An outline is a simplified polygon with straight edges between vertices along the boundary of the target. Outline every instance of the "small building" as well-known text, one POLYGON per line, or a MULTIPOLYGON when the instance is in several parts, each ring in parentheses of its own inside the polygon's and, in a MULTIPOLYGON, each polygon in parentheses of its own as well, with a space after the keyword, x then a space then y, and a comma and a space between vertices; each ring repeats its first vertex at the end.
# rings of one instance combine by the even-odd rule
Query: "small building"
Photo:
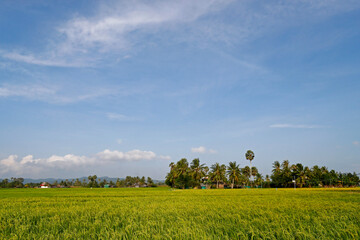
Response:
POLYGON ((40 188, 50 188, 50 185, 46 182, 44 182, 40 184, 40 188))

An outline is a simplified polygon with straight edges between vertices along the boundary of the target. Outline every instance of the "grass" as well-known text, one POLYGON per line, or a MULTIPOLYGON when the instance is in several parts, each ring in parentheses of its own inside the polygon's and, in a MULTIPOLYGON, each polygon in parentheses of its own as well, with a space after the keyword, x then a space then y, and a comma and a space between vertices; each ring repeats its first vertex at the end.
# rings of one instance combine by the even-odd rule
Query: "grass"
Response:
POLYGON ((177 190, 173 191, 167 188, 157 188, 155 189, 0 189, 0 239, 360 239, 360 189, 273 189, 177 190))

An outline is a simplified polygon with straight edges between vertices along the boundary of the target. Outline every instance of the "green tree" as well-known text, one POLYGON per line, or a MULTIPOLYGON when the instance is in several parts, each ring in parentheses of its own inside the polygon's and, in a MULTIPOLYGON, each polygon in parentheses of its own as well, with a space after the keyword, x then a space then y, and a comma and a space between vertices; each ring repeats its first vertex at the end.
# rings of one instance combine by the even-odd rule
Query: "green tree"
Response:
POLYGON ((225 173, 226 175, 226 166, 224 164, 220 165, 219 163, 216 163, 211 166, 210 179, 214 182, 216 182, 216 187, 219 188, 219 182, 225 182, 226 180, 225 173))
POLYGON ((176 169, 177 178, 175 180, 175 185, 176 185, 180 188, 184 189, 188 187, 189 187, 191 181, 191 177, 189 173, 190 171, 188 162, 186 158, 183 158, 177 162, 175 169, 176 169))
POLYGON ((154 182, 150 176, 149 178, 148 176, 147 181, 148 186, 153 187, 157 187, 157 186, 154 182))
POLYGON ((251 176, 253 177, 257 176, 258 172, 259 173, 257 168, 256 167, 252 167, 251 170, 251 176))
MULTIPOLYGON (((246 159, 250 161, 250 179, 252 175, 251 170, 252 170, 251 163, 255 156, 253 151, 249 150, 245 153, 245 155, 246 159)), ((250 181, 251 183, 251 178, 250 181)))
POLYGON ((140 183, 141 186, 144 186, 146 183, 145 176, 141 176, 143 177, 141 178, 139 183, 140 183))
POLYGON ((238 183, 240 179, 241 172, 238 164, 237 164, 235 160, 234 162, 229 162, 229 164, 227 168, 227 174, 229 178, 229 181, 231 181, 231 188, 233 189, 235 183, 238 183))
POLYGON ((245 166, 245 167, 241 169, 242 175, 243 177, 243 181, 242 181, 244 185, 248 185, 246 186, 250 185, 250 175, 251 177, 250 172, 251 174, 250 168, 249 166, 245 166))
POLYGON ((200 162, 199 158, 196 158, 195 160, 194 158, 190 165, 190 174, 192 178, 193 182, 193 187, 197 187, 200 186, 201 179, 206 176, 208 169, 205 165, 206 164, 200 164, 200 162))
POLYGON ((88 176, 89 183, 88 184, 89 187, 98 187, 98 184, 96 180, 97 178, 97 176, 96 175, 90 176, 92 175, 88 176))
POLYGON ((170 171, 167 175, 166 177, 165 184, 166 184, 171 187, 175 187, 176 178, 178 177, 175 163, 173 162, 172 161, 169 165, 170 169, 170 171))

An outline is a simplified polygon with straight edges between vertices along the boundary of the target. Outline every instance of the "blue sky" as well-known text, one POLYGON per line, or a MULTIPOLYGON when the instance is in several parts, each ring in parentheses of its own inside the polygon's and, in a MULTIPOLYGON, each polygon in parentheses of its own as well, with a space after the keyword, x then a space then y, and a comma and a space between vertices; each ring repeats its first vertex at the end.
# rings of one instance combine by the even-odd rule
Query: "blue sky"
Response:
POLYGON ((197 157, 209 166, 215 162, 226 163, 236 161, 243 167, 248 164, 244 155, 249 148, 255 152, 254 164, 264 175, 271 172, 273 162, 286 160, 311 166, 323 165, 338 171, 360 171, 360 1, 223 1, 219 0, 173 1, 10 1, 0 2, 0 177, 22 176, 27 177, 78 177, 93 174, 119 177, 143 175, 163 180, 167 172, 169 163, 185 157, 190 161, 197 157))

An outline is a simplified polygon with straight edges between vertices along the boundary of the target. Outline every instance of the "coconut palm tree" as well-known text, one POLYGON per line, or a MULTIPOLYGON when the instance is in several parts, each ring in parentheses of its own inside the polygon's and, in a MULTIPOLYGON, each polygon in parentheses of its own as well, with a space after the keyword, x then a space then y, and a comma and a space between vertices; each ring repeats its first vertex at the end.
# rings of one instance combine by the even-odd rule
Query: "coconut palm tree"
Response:
POLYGON ((200 162, 199 158, 196 158, 195 160, 194 158, 190 165, 190 173, 193 179, 194 183, 194 184, 196 187, 200 185, 200 182, 202 178, 206 176, 207 168, 205 165, 206 164, 200 164, 200 162))
POLYGON ((257 176, 258 172, 258 169, 256 167, 252 167, 251 170, 251 176, 253 177, 257 176))
POLYGON ((281 166, 279 162, 280 161, 275 161, 273 164, 273 168, 272 172, 275 173, 279 173, 281 170, 281 166))
POLYGON ((256 173, 255 177, 256 175, 255 182, 256 186, 261 186, 262 188, 263 178, 262 174, 258 173, 256 173))
POLYGON ((227 168, 227 173, 229 177, 229 179, 232 183, 231 182, 231 187, 233 190, 234 183, 239 181, 241 173, 240 170, 238 163, 237 165, 235 160, 234 162, 229 162, 229 166, 227 168))
POLYGON ((175 163, 173 162, 172 161, 169 165, 170 169, 170 171, 167 175, 166 180, 165 182, 171 187, 175 187, 175 182, 177 177, 178 177, 175 163))
POLYGON ((290 164, 288 160, 284 160, 281 165, 282 169, 282 182, 283 187, 286 187, 291 186, 292 182, 293 178, 292 180, 291 168, 290 164))
POLYGON ((186 158, 183 158, 177 162, 175 168, 177 176, 176 180, 176 184, 180 187, 184 189, 189 186, 189 185, 191 178, 189 175, 189 166, 188 162, 186 158))
POLYGON ((245 153, 245 155, 246 159, 250 161, 250 179, 252 175, 251 170, 252 166, 251 168, 251 162, 254 158, 255 156, 253 151, 249 150, 245 153))
POLYGON ((219 187, 219 183, 220 181, 224 181, 226 179, 225 175, 226 171, 226 166, 223 164, 221 165, 218 163, 211 165, 211 170, 210 177, 212 181, 216 181, 217 185, 216 185, 218 189, 219 187))
POLYGON ((245 166, 245 167, 241 169, 242 175, 243 177, 244 175, 244 180, 245 180, 244 184, 249 185, 250 177, 251 176, 250 173, 250 168, 249 166, 245 166))
POLYGON ((185 175, 187 173, 188 169, 188 162, 186 158, 183 158, 176 163, 176 167, 175 167, 177 171, 178 175, 185 175))

